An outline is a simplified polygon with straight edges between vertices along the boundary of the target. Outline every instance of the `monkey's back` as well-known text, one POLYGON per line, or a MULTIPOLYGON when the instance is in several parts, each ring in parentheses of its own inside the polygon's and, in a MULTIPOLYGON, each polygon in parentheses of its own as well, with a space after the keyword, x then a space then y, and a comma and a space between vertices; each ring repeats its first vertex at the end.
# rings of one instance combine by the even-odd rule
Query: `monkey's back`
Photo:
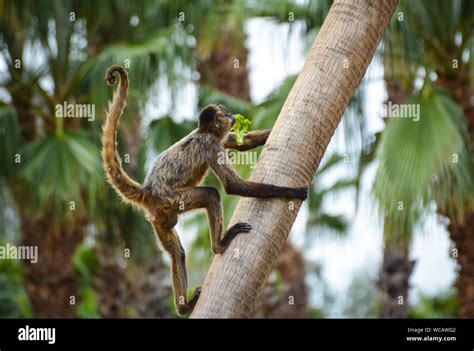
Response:
POLYGON ((152 167, 147 176, 144 183, 144 187, 151 190, 155 196, 159 196, 172 193, 173 191, 184 188, 198 185, 207 173, 209 167, 207 161, 208 158, 206 153, 213 152, 210 148, 211 143, 207 136, 200 134, 194 131, 157 156, 152 167))

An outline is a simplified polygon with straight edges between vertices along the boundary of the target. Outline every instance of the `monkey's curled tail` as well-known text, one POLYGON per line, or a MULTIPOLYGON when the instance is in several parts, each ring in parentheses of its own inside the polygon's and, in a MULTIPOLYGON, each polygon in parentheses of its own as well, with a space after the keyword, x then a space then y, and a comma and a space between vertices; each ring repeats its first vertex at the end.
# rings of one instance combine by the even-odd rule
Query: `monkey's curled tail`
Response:
POLYGON ((117 129, 121 115, 126 105, 126 98, 128 94, 128 76, 124 68, 118 65, 112 65, 107 69, 105 79, 109 85, 115 84, 116 78, 113 73, 118 72, 120 76, 120 82, 118 87, 114 94, 113 99, 109 106, 103 131, 102 141, 103 145, 102 150, 102 154, 103 166, 108 180, 125 202, 130 203, 138 207, 142 207, 147 203, 149 195, 144 191, 143 186, 132 179, 126 174, 122 167, 120 158, 117 151, 117 129))

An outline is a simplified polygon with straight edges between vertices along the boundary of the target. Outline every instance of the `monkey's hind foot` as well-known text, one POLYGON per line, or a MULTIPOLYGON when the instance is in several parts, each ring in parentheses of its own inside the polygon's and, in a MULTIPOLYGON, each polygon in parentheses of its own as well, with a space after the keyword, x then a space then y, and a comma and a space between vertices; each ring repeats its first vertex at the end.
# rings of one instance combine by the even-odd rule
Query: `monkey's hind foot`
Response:
POLYGON ((301 187, 297 188, 294 188, 295 192, 295 197, 304 201, 307 199, 309 189, 306 187, 301 187))
POLYGON ((198 287, 194 292, 192 297, 187 303, 183 304, 178 304, 177 307, 178 314, 183 315, 184 315, 188 314, 192 312, 198 300, 201 293, 202 288, 198 287))
POLYGON ((221 248, 220 252, 215 253, 219 254, 223 252, 230 244, 235 237, 239 234, 245 234, 250 232, 252 228, 250 224, 246 223, 239 222, 234 225, 227 230, 222 239, 220 245, 221 243, 221 248))

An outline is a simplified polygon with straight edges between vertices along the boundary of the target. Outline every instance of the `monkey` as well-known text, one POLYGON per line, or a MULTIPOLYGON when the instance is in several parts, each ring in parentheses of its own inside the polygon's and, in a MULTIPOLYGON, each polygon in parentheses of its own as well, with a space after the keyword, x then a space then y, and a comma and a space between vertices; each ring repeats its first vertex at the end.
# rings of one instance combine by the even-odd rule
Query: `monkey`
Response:
POLYGON ((227 194, 237 195, 245 197, 266 198, 280 197, 305 200, 308 193, 308 187, 293 188, 249 181, 241 179, 232 166, 225 149, 248 150, 265 144, 271 130, 247 132, 241 145, 237 143, 235 134, 230 132, 235 120, 234 114, 227 112, 225 106, 218 104, 211 104, 202 109, 199 115, 197 128, 158 156, 142 185, 130 178, 123 169, 117 149, 117 127, 126 104, 129 82, 127 73, 121 65, 112 65, 106 71, 105 79, 110 86, 116 82, 116 73, 121 78, 108 109, 102 135, 102 157, 104 170, 108 181, 123 201, 136 207, 144 212, 153 229, 160 247, 169 255, 173 285, 174 299, 177 311, 181 315, 191 312, 199 297, 202 288, 197 288, 190 299, 187 299, 187 275, 185 263, 185 253, 175 229, 180 214, 197 209, 206 209, 210 231, 212 254, 222 254, 237 235, 249 233, 253 227, 247 223, 236 223, 224 232, 223 212, 219 193, 217 188, 199 185, 210 169, 219 179, 227 194))

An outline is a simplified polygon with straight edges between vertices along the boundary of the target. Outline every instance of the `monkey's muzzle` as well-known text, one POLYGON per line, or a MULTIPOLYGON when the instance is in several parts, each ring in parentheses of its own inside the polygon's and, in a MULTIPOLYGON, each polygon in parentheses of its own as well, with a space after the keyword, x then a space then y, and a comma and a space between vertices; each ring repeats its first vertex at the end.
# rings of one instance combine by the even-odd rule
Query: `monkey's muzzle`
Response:
POLYGON ((233 127, 235 123, 235 115, 230 113, 226 113, 226 116, 231 119, 231 126, 233 127))

